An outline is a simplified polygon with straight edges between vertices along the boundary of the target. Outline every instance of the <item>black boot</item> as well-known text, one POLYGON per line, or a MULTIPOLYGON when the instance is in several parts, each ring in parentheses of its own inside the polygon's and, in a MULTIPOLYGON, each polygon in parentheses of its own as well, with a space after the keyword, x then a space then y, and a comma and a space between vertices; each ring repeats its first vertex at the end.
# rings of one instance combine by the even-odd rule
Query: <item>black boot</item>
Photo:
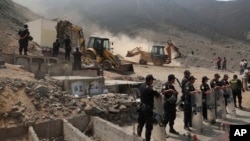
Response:
POLYGON ((172 126, 169 131, 171 133, 178 135, 180 133, 178 132, 177 132, 172 126))
POLYGON ((137 127, 137 134, 140 138, 141 137, 142 129, 139 127, 137 127))
POLYGON ((192 131, 188 126, 184 126, 184 129, 188 131, 192 131))
POLYGON ((239 108, 242 109, 244 108, 242 106, 240 102, 239 104, 239 108))

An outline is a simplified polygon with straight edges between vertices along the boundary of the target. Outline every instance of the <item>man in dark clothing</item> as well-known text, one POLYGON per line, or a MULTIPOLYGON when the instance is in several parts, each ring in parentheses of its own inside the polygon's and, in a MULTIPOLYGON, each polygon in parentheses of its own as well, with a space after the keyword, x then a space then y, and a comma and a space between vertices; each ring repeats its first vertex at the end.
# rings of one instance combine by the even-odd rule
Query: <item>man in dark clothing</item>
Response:
POLYGON ((216 62, 218 70, 222 69, 221 68, 221 57, 218 57, 217 60, 217 62, 216 62))
POLYGON ((211 91, 209 86, 207 82, 208 82, 209 78, 207 76, 203 76, 202 79, 202 84, 200 85, 200 89, 202 93, 202 106, 203 110, 202 108, 203 116, 203 120, 205 120, 206 122, 207 118, 207 95, 211 94, 211 91))
POLYGON ((79 52, 79 48, 76 48, 76 50, 73 54, 74 58, 73 69, 76 70, 81 70, 81 58, 82 54, 83 53, 79 52))
POLYGON ((68 35, 66 35, 66 39, 64 39, 65 47, 65 60, 66 60, 70 61, 70 57, 71 47, 71 41, 68 35))
POLYGON ((53 43, 53 50, 52 57, 57 57, 59 52, 60 42, 59 44, 59 39, 55 39, 57 40, 53 43))
POLYGON ((215 75, 214 73, 214 77, 210 82, 210 86, 211 88, 215 88, 216 89, 221 88, 221 82, 219 80, 220 76, 217 72, 215 75))
MULTIPOLYGON (((223 78, 220 83, 222 84, 220 85, 224 88, 223 89, 230 87, 230 83, 228 81, 229 77, 226 73, 223 77, 223 78)), ((227 90, 222 91, 225 92, 223 94, 225 101, 225 106, 227 106, 227 99, 231 96, 225 91, 227 90)))
POLYGON ((175 77, 173 74, 169 74, 171 75, 168 75, 168 81, 164 84, 163 88, 162 93, 164 96, 164 113, 163 118, 164 116, 164 120, 165 128, 169 121, 169 125, 170 127, 169 132, 175 134, 179 134, 179 132, 178 132, 173 128, 174 124, 174 120, 176 119, 176 104, 178 92, 176 90, 173 84, 174 84, 176 78, 175 77))
MULTIPOLYGON (((221 89, 222 88, 221 83, 219 80, 220 76, 217 72, 215 75, 214 73, 214 77, 210 82, 210 87, 213 89, 221 89)), ((215 113, 217 118, 217 104, 215 101, 215 110, 216 112, 215 113)), ((216 101, 217 97, 215 94, 215 99, 216 101)))
POLYGON ((182 94, 181 99, 183 102, 185 97, 184 94, 184 89, 185 85, 188 81, 188 77, 189 78, 191 74, 189 70, 185 70, 184 72, 184 76, 181 82, 182 90, 182 94))
MULTIPOLYGON (((184 76, 181 82, 181 88, 182 92, 181 90, 182 94, 181 98, 180 101, 181 99, 181 104, 179 105, 179 109, 184 109, 185 98, 184 91, 185 85, 188 81, 188 77, 189 78, 191 74, 189 70, 185 70, 184 72, 184 76)), ((184 118, 185 116, 185 112, 183 112, 184 114, 184 118)))
POLYGON ((243 108, 241 104, 242 102, 242 92, 244 92, 244 89, 242 83, 240 79, 238 79, 237 75, 233 75, 233 78, 230 82, 231 87, 232 89, 233 97, 235 105, 236 108, 237 106, 236 101, 236 97, 238 98, 239 108, 241 109, 243 108))
POLYGON ((226 57, 223 58, 222 66, 222 70, 226 70, 226 66, 227 62, 226 57))
POLYGON ((18 33, 19 37, 20 35, 19 44, 19 54, 22 55, 22 51, 24 50, 24 55, 27 55, 28 48, 28 44, 29 38, 30 33, 28 29, 28 25, 25 24, 24 27, 24 29, 20 30, 18 33))
POLYGON ((188 79, 188 81, 185 85, 184 90, 185 101, 184 112, 184 129, 189 130, 187 131, 191 131, 192 130, 188 127, 192 127, 192 110, 191 99, 191 95, 193 94, 202 93, 198 90, 195 90, 194 86, 193 85, 196 79, 194 76, 190 76, 188 79))
POLYGON ((138 120, 137 135, 140 136, 141 136, 142 130, 144 126, 145 123, 146 125, 146 130, 145 135, 146 141, 150 141, 151 137, 151 133, 153 128, 153 123, 152 119, 153 115, 154 99, 155 95, 157 97, 161 97, 161 96, 157 91, 153 90, 152 86, 153 82, 156 79, 150 74, 146 76, 146 81, 145 83, 141 85, 140 90, 141 98, 140 96, 141 102, 139 112, 138 120))

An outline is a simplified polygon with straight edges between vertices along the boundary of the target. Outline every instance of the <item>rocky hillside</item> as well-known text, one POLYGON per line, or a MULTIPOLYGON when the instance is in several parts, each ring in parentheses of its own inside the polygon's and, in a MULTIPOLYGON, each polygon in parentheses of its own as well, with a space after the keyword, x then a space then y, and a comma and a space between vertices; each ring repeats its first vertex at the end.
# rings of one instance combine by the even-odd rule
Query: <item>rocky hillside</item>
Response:
POLYGON ((18 45, 17 42, 18 37, 15 35, 17 35, 17 31, 22 27, 24 23, 30 20, 37 19, 39 16, 35 14, 26 8, 12 2, 13 1, 7 0, 1 0, 0 3, 0 30, 2 31, 0 35, 0 49, 1 49, 5 52, 11 52, 15 51, 18 45))

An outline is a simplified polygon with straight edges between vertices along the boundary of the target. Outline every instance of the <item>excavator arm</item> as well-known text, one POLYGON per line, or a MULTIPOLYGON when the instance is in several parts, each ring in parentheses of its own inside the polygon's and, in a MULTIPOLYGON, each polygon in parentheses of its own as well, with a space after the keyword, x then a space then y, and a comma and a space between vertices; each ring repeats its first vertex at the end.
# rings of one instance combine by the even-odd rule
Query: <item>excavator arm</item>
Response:
POLYGON ((166 47, 166 51, 168 55, 168 61, 167 62, 168 64, 171 63, 172 59, 172 49, 177 53, 177 54, 178 55, 173 58, 177 58, 181 57, 181 54, 179 50, 174 44, 171 40, 168 40, 167 42, 168 46, 166 47))
POLYGON ((132 57, 137 55, 141 53, 142 51, 141 52, 141 47, 137 47, 129 51, 127 51, 127 53, 126 57, 132 57))

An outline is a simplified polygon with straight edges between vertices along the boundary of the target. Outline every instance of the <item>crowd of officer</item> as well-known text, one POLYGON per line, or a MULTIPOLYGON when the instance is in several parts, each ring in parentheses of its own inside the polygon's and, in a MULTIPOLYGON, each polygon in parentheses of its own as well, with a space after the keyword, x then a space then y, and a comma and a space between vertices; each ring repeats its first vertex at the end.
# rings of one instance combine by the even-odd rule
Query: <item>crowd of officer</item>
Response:
MULTIPOLYGON (((166 129, 168 123, 169 125, 169 132, 178 135, 179 133, 174 128, 174 122, 176 117, 176 113, 177 99, 179 92, 175 89, 174 84, 176 79, 175 75, 171 74, 168 75, 167 82, 164 83, 161 92, 158 92, 153 89, 153 80, 157 80, 150 74, 146 76, 146 80, 144 84, 140 88, 140 94, 141 103, 138 112, 139 113, 138 120, 137 135, 141 136, 144 125, 146 125, 146 129, 145 136, 146 141, 150 141, 151 137, 151 133, 153 129, 153 119, 154 97, 162 98, 163 102, 163 125, 166 129)), ((184 129, 190 131, 192 126, 192 114, 191 95, 196 94, 202 94, 202 110, 203 120, 207 122, 207 95, 211 94, 211 89, 218 89, 231 88, 232 90, 235 107, 237 107, 236 99, 238 101, 239 109, 243 108, 241 102, 242 104, 242 92, 244 92, 242 81, 238 79, 237 74, 233 75, 233 79, 229 81, 229 77, 226 73, 221 80, 220 77, 221 77, 218 73, 214 74, 214 78, 212 78, 209 84, 208 80, 210 80, 207 76, 203 76, 202 78, 200 87, 198 89, 194 87, 194 85, 196 78, 192 76, 189 70, 184 70, 184 76, 180 84, 181 88, 182 95, 181 96, 181 100, 184 104, 183 103, 184 121, 184 129)), ((226 100, 228 95, 223 95, 226 100)))

